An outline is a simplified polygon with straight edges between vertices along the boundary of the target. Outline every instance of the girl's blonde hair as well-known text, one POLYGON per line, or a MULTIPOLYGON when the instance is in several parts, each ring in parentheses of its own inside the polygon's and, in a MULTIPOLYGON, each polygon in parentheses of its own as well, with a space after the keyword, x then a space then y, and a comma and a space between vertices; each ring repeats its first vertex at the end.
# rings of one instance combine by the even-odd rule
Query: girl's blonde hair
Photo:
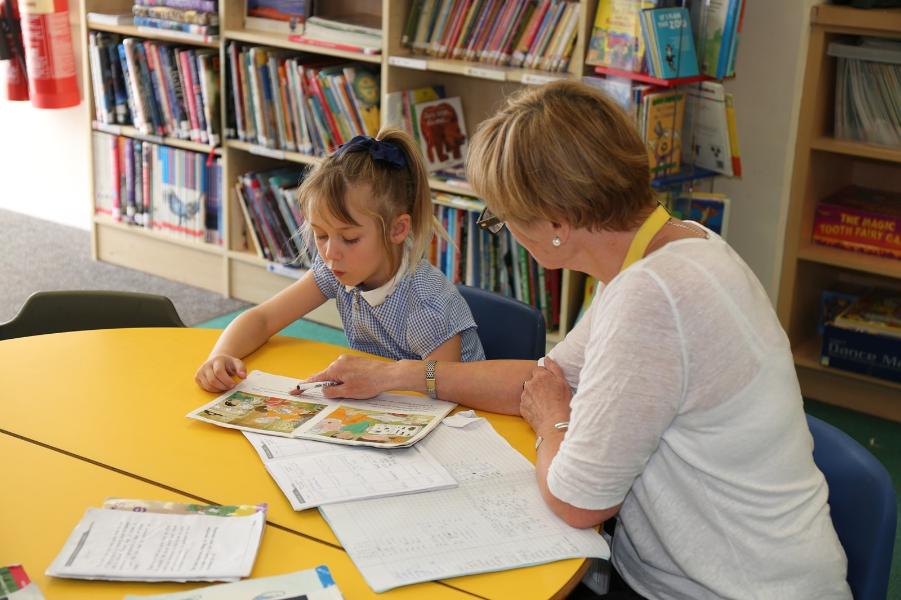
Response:
POLYGON ((433 212, 428 178, 418 147, 409 135, 398 129, 386 128, 379 131, 374 139, 392 145, 402 152, 406 163, 404 167, 396 166, 384 160, 374 159, 367 149, 350 152, 335 152, 311 169, 299 188, 298 196, 305 219, 302 233, 312 249, 309 218, 313 213, 329 214, 343 223, 359 226, 350 215, 347 205, 348 186, 367 185, 371 188, 371 202, 358 208, 379 222, 386 254, 392 259, 392 272, 397 272, 400 262, 391 250, 390 225, 397 216, 408 213, 411 218, 411 235, 409 239, 409 270, 415 269, 430 244, 433 233, 433 212))
POLYGON ((534 88, 529 87, 511 97, 498 113, 482 123, 470 142, 466 164, 467 177, 475 191, 497 217, 528 223, 536 218, 556 222, 564 221, 577 228, 626 231, 635 226, 656 203, 650 182, 647 150, 631 120, 618 105, 601 92, 585 84, 572 81, 561 81, 534 88))

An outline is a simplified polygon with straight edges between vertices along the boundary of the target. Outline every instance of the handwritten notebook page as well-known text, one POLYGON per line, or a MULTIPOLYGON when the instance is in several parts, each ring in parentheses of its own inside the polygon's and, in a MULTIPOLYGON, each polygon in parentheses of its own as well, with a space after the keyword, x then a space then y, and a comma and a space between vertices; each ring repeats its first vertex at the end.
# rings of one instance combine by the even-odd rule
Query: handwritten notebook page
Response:
POLYGON ((551 512, 540 495, 533 466, 483 420, 458 430, 442 425, 421 443, 459 482, 458 488, 411 495, 322 506, 320 510, 369 585, 378 592, 413 583, 540 564, 576 557, 609 558, 609 547, 597 531, 573 529, 551 512))

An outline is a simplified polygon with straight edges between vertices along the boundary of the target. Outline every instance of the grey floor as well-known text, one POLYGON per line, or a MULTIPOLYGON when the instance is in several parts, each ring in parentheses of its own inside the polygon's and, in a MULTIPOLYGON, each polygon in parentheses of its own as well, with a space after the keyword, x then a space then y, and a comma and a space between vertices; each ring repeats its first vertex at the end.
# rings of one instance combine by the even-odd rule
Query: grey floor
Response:
POLYGON ((225 298, 219 294, 122 267, 93 261, 90 255, 90 235, 87 231, 54 223, 6 210, 0 209, 0 238, 3 246, 0 250, 0 323, 12 318, 30 294, 36 291, 100 289, 153 293, 170 297, 186 325, 194 325, 247 306, 247 303, 225 298))

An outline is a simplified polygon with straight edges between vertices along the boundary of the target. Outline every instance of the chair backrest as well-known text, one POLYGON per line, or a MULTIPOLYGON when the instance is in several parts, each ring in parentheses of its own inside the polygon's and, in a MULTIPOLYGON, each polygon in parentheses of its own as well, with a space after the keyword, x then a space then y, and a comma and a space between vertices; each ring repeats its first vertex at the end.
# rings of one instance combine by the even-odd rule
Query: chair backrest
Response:
POLYGON ((483 289, 462 285, 457 287, 469 306, 478 329, 478 335, 481 342, 487 359, 520 359, 537 360, 545 355, 545 323, 542 313, 534 307, 515 300, 483 289))
POLYGON ((814 461, 823 473, 829 487, 829 502, 832 521, 848 560, 847 579, 855 600, 886 599, 896 529, 897 511, 896 497, 890 476, 883 465, 868 451, 847 434, 820 419, 807 415, 808 424, 814 440, 814 461))
POLYGON ((109 291, 51 291, 34 293, 27 300, 13 319, 5 323, 0 323, 0 340, 67 331, 137 327, 185 327, 171 300, 164 296, 140 293, 109 291))

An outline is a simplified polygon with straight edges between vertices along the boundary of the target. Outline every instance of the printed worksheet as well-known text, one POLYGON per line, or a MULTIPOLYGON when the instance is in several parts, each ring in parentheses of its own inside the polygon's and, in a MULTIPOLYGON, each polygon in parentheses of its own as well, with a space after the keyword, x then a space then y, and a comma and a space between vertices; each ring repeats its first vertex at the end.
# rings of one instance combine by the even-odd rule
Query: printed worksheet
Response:
POLYGON ((319 509, 373 591, 380 592, 404 585, 477 573, 503 570, 579 557, 609 558, 609 548, 599 533, 592 529, 573 529, 551 512, 542 498, 535 479, 534 467, 496 432, 486 420, 458 428, 441 426, 420 445, 448 469, 459 484, 457 488, 407 496, 327 505, 319 509))
POLYGON ((398 448, 411 446, 428 435, 457 404, 420 396, 382 394, 368 401, 336 399, 326 399, 319 389, 306 390, 303 396, 292 396, 289 392, 300 382, 296 379, 255 371, 233 389, 185 416, 224 427, 265 434, 350 445, 384 448, 398 448))
POLYGON ((214 585, 182 592, 152 595, 126 595, 124 600, 265 600, 269 599, 292 600, 342 600, 342 596, 327 565, 321 565, 314 568, 283 575, 250 579, 238 582, 214 585))
POLYGON ((265 522, 265 512, 256 511, 246 516, 230 516, 226 518, 201 514, 154 513, 90 508, 76 527, 45 574, 57 577, 141 581, 235 581, 250 574, 256 556, 265 522))

